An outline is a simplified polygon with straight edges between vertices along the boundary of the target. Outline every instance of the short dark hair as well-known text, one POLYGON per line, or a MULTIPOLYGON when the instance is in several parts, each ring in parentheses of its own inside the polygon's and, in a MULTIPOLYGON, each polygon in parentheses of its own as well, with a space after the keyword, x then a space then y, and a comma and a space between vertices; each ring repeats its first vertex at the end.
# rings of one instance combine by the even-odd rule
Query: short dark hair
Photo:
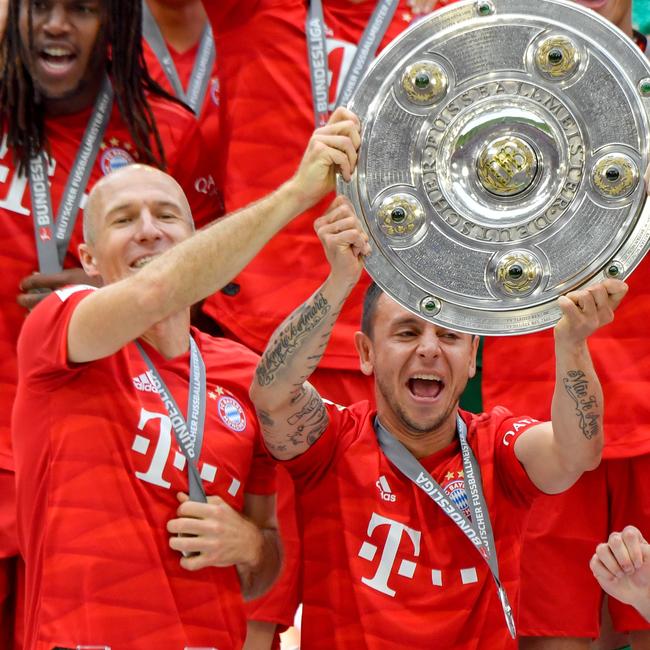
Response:
POLYGON ((383 291, 374 281, 372 281, 365 293, 362 311, 361 330, 367 337, 372 337, 372 334, 377 302, 383 291))

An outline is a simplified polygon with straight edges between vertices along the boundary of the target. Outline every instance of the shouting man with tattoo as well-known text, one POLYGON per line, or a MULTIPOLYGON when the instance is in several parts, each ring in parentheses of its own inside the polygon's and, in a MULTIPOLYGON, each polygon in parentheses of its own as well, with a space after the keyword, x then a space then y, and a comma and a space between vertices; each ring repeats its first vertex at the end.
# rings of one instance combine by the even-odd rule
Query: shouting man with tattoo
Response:
POLYGON ((528 510, 536 495, 565 491, 582 473, 599 465, 603 440, 603 398, 587 347, 587 337, 611 319, 628 286, 612 279, 558 298, 562 316, 555 328, 556 380, 551 423, 513 415, 501 406, 479 416, 459 410, 458 401, 467 381, 474 373, 478 338, 429 323, 403 309, 373 284, 366 293, 361 330, 354 338, 363 373, 375 376, 376 413, 364 401, 345 408, 323 401, 308 379, 324 352, 336 319, 359 276, 369 245, 349 204, 340 197, 315 224, 332 270, 325 283, 277 329, 261 359, 251 391, 269 451, 286 466, 295 481, 304 554, 302 635, 308 648, 394 650, 405 648, 514 648, 517 597, 521 532, 528 510))

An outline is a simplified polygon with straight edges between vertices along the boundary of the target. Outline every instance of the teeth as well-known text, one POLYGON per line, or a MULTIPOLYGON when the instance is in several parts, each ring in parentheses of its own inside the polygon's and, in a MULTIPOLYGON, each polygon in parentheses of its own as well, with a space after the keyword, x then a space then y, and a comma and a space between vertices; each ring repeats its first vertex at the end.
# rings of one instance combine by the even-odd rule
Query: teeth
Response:
POLYGON ((412 379, 419 379, 424 380, 441 382, 442 381, 440 377, 436 375, 422 374, 419 374, 412 376, 412 379))
POLYGON ((62 48, 54 47, 44 48, 44 53, 50 56, 57 57, 70 56, 73 54, 69 50, 62 48))
POLYGON ((134 262, 131 266, 134 268, 140 268, 144 266, 150 262, 156 257, 154 256, 147 256, 140 258, 134 262))

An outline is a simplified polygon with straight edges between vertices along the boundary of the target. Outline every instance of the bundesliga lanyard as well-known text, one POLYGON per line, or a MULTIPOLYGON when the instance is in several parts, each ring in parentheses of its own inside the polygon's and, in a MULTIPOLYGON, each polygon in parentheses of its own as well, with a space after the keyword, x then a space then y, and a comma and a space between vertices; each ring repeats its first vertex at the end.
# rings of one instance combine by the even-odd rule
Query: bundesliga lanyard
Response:
POLYGON ((494 579, 509 632, 513 639, 516 637, 515 623, 505 589, 499 580, 499 570, 491 523, 482 488, 480 468, 467 441, 467 429, 463 420, 457 415, 457 430, 461 448, 465 484, 469 491, 471 515, 471 522, 453 503, 435 480, 406 448, 382 426, 378 419, 375 420, 375 429, 379 443, 384 453, 397 468, 419 488, 427 494, 460 529, 470 540, 487 564, 494 579))
POLYGON ((188 468, 189 496, 192 501, 206 502, 207 498, 196 463, 200 455, 202 446, 205 422, 206 392, 206 370, 202 357, 194 339, 190 335, 190 370, 187 413, 189 422, 183 416, 177 404, 151 360, 139 342, 135 342, 138 349, 153 377, 153 384, 170 418, 177 442, 187 460, 188 468))
POLYGON ((187 103, 196 115, 200 113, 207 91, 216 55, 215 47, 212 30, 209 23, 205 26, 189 82, 187 90, 184 90, 168 48, 159 27, 149 9, 146 0, 142 0, 143 10, 143 36, 154 53, 173 89, 176 97, 187 103))
POLYGON ((40 272, 46 274, 62 271, 64 260, 76 221, 81 200, 88 183, 113 108, 113 91, 110 79, 106 76, 96 102, 66 184, 56 218, 54 237, 52 237, 54 222, 52 202, 47 170, 49 164, 44 151, 32 157, 29 164, 28 173, 36 245, 40 272))
MULTIPOLYGON (((310 0, 307 15, 306 30, 314 112, 316 127, 324 126, 329 116, 329 87, 327 62, 328 56, 322 0, 310 0)), ((379 0, 360 39, 354 58, 336 100, 336 106, 347 104, 363 75, 371 63, 398 6, 400 0, 379 0)))

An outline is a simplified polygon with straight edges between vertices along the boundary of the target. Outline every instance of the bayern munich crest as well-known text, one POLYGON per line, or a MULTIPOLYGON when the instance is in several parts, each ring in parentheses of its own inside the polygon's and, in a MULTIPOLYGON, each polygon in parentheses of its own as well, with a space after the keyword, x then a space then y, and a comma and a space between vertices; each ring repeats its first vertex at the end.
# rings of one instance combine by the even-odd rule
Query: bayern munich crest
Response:
POLYGON ((234 431, 239 432, 243 431, 246 427, 246 418, 243 409, 237 400, 229 396, 222 396, 218 402, 217 407, 219 415, 224 424, 234 431))
POLYGON ((467 518, 470 518, 469 502, 465 488, 465 483, 463 477, 448 483, 443 486, 443 489, 457 508, 462 511, 467 518))
POLYGON ((115 171, 135 162, 132 156, 124 149, 120 147, 111 147, 104 151, 101 157, 100 164, 104 175, 107 175, 115 171))

